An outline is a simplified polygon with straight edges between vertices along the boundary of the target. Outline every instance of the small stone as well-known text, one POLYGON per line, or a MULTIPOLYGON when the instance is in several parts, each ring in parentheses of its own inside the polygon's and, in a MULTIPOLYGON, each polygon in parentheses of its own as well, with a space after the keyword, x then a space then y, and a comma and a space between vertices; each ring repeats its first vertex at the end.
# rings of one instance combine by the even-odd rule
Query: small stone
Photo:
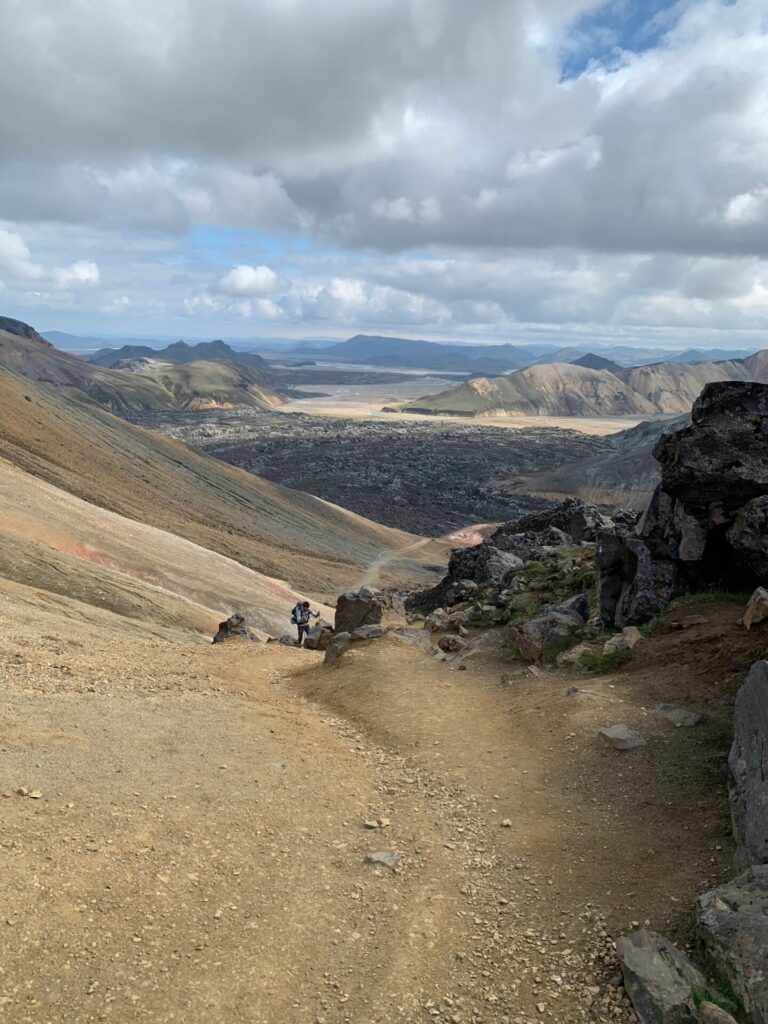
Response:
POLYGON ((699 725, 703 721, 703 717, 701 713, 692 711, 682 708, 673 708, 666 711, 660 712, 660 715, 676 727, 692 728, 699 725))
POLYGON ((21 786, 16 791, 17 795, 23 797, 27 797, 29 794, 29 790, 25 787, 21 786))
POLYGON ((42 791, 35 789, 28 794, 31 799, 41 799, 43 795, 42 791))
POLYGON ((376 829, 380 827, 378 820, 365 820, 363 823, 364 827, 368 829, 376 829))
POLYGON ((506 828, 510 828, 512 827, 512 823, 511 819, 507 818, 506 818, 501 821, 501 827, 506 828))
POLYGON ((647 744, 644 737, 624 724, 618 724, 613 726, 601 728, 598 733, 615 749, 620 750, 630 750, 647 744))
POLYGON ((365 859, 365 863, 387 867, 394 871, 402 856, 395 851, 387 850, 382 851, 376 851, 366 854, 365 859))

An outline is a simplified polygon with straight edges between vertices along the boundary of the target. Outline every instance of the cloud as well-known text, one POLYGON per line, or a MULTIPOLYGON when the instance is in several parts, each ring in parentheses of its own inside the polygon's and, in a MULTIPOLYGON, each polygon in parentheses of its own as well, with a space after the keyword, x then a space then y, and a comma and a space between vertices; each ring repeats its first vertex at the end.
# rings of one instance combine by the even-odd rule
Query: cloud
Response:
POLYGON ((66 267, 46 267, 33 261, 29 249, 21 237, 16 233, 0 228, 0 275, 5 279, 4 284, 15 283, 24 286, 32 285, 65 289, 86 285, 97 285, 100 279, 99 268, 93 260, 79 260, 66 267))
POLYGON ((222 277, 219 283, 220 290, 226 294, 236 296, 266 296, 275 289, 278 279, 274 271, 264 264, 256 267, 242 264, 235 267, 222 277))
POLYGON ((0 106, 0 219, 0 269, 5 301, 37 292, 50 309, 90 293, 100 306, 150 323, 188 316, 213 325, 218 318, 294 325, 373 326, 504 338, 531 325, 558 330, 751 330, 762 322, 768 253, 768 31, 764 0, 688 0, 669 4, 630 39, 621 24, 642 22, 642 0, 611 5, 585 0, 378 0, 374 5, 352 0, 111 0, 10 0, 0 7, 0 88, 16 102, 0 106), (210 248, 194 232, 197 224, 219 232, 210 248))

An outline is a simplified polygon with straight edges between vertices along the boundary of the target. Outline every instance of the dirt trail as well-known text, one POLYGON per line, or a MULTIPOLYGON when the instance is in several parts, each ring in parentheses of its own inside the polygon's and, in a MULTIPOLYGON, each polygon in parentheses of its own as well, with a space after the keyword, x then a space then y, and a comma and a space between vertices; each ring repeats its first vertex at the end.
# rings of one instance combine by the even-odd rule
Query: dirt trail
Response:
MULTIPOLYGON (((637 918, 679 936, 687 934, 694 891, 730 869, 723 778, 727 694, 750 651, 735 644, 722 608, 707 628, 723 632, 721 653, 663 679, 680 636, 651 641, 641 670, 582 684, 587 693, 564 697, 573 680, 555 675, 538 678, 490 662, 461 672, 391 638, 351 653, 332 670, 323 669, 316 654, 264 645, 204 645, 179 632, 155 629, 79 602, 4 583, 0 585, 0 789, 3 928, 0 932, 0 1018, 23 1024, 153 1021, 192 1024, 373 1024, 438 1021, 451 1024, 632 1019, 610 979, 615 972, 609 937, 637 918), (677 730, 642 709, 683 686, 710 714, 699 729, 677 730), (614 720, 641 726, 649 747, 623 756, 599 746, 595 729, 614 720), (367 852, 392 849, 402 855, 396 871, 363 863, 367 852)), ((748 644, 766 645, 757 629, 748 644)))

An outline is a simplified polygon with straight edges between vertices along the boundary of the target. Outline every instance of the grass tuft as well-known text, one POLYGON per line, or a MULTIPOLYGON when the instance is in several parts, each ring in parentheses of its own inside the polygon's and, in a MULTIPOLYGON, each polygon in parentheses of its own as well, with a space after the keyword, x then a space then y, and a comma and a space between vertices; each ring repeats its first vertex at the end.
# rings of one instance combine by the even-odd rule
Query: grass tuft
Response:
POLYGON ((608 653, 596 652, 585 652, 579 660, 579 666, 590 672, 599 673, 608 672, 619 668, 631 660, 631 652, 627 649, 608 653))

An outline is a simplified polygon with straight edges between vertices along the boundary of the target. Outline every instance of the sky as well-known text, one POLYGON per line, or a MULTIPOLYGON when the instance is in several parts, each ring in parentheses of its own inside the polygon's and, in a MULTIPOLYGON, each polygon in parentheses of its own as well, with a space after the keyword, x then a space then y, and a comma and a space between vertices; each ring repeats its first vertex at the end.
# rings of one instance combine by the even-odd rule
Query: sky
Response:
POLYGON ((87 334, 204 337, 344 337, 359 331, 412 337, 483 341, 652 344, 732 348, 768 346, 768 4, 761 0, 215 0, 4 0, 0 12, 0 310, 39 327, 87 334))

